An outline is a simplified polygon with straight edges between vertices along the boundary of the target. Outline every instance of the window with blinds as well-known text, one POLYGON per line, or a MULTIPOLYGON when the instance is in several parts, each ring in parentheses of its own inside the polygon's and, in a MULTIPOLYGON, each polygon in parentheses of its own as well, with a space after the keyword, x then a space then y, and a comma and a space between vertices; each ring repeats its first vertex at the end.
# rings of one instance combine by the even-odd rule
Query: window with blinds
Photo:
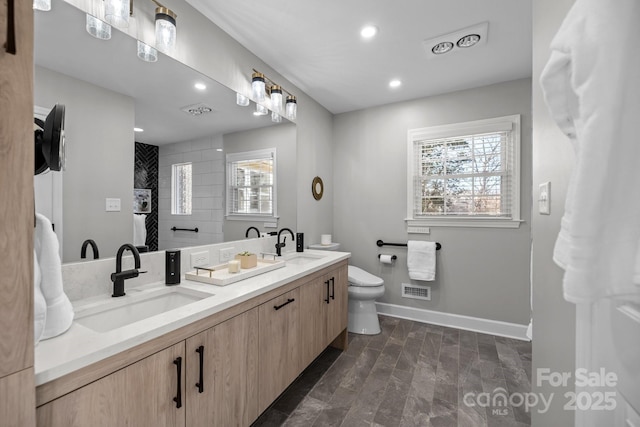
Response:
POLYGON ((172 170, 171 213, 174 215, 191 215, 192 211, 192 163, 184 163, 180 164, 172 164, 172 170))
POLYGON ((227 214, 232 215, 252 217, 272 217, 276 215, 276 174, 275 149, 227 154, 227 214))
POLYGON ((419 129, 409 131, 409 152, 408 201, 408 221, 435 220, 431 225, 438 225, 438 221, 445 225, 474 225, 495 226, 490 220, 504 220, 519 223, 519 115, 501 118, 419 129), (471 218, 472 222, 462 223, 471 218))

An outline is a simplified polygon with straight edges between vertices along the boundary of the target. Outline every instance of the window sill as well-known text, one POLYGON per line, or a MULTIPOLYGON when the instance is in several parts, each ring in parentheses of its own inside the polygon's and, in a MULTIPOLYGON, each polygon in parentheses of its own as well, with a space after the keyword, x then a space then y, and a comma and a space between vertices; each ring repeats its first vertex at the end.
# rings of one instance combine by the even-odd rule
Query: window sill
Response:
POLYGON ((522 220, 499 218, 486 218, 438 217, 436 218, 425 218, 417 219, 409 218, 405 219, 407 227, 464 227, 487 228, 518 228, 523 221, 522 220))
POLYGON ((225 216, 226 220, 235 221, 250 221, 254 222, 267 221, 276 221, 280 218, 278 216, 266 215, 246 215, 230 214, 225 216))

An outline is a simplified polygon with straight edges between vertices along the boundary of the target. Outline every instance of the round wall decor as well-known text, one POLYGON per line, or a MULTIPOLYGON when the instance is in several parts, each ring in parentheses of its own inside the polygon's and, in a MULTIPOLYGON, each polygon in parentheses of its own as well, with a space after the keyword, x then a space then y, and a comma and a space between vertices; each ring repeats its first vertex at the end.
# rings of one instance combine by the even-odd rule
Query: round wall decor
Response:
POLYGON ((317 176, 313 179, 312 184, 312 193, 315 200, 319 200, 322 198, 324 189, 323 182, 321 178, 317 176))

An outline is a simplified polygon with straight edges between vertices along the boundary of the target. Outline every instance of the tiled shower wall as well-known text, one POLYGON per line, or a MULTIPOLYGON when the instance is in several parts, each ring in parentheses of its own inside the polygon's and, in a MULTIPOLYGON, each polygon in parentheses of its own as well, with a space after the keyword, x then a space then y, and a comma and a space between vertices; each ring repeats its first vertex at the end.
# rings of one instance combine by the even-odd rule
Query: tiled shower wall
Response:
POLYGON ((152 200, 151 207, 151 213, 147 214, 146 219, 146 226, 147 232, 146 245, 148 245, 150 251, 158 251, 158 175, 159 153, 159 147, 152 145, 136 142, 135 147, 134 182, 134 188, 139 189, 151 189, 152 200))

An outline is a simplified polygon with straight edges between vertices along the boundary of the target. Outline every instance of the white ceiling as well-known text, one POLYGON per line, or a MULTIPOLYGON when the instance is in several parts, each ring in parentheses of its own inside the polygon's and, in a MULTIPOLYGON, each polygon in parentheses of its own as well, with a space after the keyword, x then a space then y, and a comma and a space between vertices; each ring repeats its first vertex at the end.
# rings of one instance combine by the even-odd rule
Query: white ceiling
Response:
POLYGON ((309 0, 187 0, 190 4, 290 81, 333 113, 338 113, 502 82, 531 76, 532 30, 531 0, 353 0, 343 1, 309 0), (478 24, 489 22, 487 43, 429 59, 422 41, 478 24), (358 33, 364 24, 375 24, 380 30, 373 40, 363 41, 358 33), (387 83, 394 78, 402 79, 403 85, 391 90, 387 83))

